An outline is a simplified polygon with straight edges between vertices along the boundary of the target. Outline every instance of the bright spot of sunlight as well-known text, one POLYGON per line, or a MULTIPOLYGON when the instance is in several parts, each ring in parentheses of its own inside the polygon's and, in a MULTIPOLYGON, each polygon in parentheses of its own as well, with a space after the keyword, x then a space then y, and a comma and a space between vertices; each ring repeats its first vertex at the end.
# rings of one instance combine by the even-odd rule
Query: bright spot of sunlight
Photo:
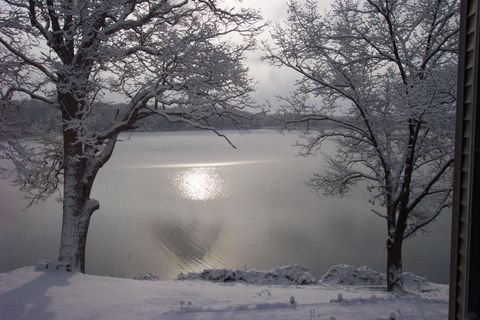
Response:
POLYGON ((224 183, 223 180, 213 167, 195 167, 181 172, 174 177, 174 182, 182 195, 188 199, 203 201, 216 198, 222 191, 224 183))

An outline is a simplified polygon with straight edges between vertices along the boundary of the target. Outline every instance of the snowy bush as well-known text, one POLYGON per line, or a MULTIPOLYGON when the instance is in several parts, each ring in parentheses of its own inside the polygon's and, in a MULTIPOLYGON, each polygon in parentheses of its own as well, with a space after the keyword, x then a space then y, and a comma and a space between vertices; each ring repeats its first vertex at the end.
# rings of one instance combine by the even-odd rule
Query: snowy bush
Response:
POLYGON ((325 274, 321 276, 319 280, 321 283, 330 284, 357 285, 384 285, 386 282, 386 275, 376 271, 365 266, 358 268, 348 265, 342 264, 340 265, 336 265, 331 267, 325 274))
MULTIPOLYGON (((383 286, 386 285, 386 274, 374 270, 366 266, 356 268, 350 265, 340 264, 331 267, 325 274, 320 277, 319 282, 324 284, 345 285, 379 286, 383 286)), ((405 272, 403 275, 404 284, 406 288, 419 288, 430 284, 428 280, 424 277, 418 276, 409 272, 405 272)))
POLYGON ((202 280, 216 282, 245 282, 253 284, 274 285, 307 285, 316 284, 316 279, 310 274, 305 266, 298 264, 278 267, 268 270, 254 270, 248 271, 224 269, 206 269, 199 273, 179 274, 176 279, 179 280, 202 280))

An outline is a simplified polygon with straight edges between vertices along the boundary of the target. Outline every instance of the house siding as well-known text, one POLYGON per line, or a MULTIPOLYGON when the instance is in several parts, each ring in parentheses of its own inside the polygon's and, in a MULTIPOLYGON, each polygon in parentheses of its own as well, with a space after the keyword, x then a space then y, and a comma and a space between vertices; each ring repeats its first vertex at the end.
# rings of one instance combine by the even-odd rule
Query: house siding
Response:
POLYGON ((473 203, 475 193, 478 193, 478 182, 474 183, 479 174, 478 163, 480 159, 475 160, 475 153, 478 153, 479 139, 479 132, 475 132, 477 120, 476 108, 479 98, 478 82, 479 78, 479 27, 478 0, 464 0, 461 4, 460 40, 457 115, 457 129, 455 159, 454 194, 452 229, 452 247, 450 281, 450 311, 449 320, 479 319, 474 315, 469 313, 477 302, 472 300, 478 297, 470 287, 472 280, 469 276, 472 265, 471 257, 474 252, 472 226, 478 223, 473 203))

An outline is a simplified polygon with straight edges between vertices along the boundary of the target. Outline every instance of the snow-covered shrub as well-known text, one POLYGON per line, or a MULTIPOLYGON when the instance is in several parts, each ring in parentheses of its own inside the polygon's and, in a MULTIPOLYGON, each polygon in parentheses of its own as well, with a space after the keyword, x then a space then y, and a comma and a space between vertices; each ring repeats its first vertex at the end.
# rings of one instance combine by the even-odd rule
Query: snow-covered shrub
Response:
MULTIPOLYGON (((320 277, 319 282, 324 284, 343 285, 375 286, 385 286, 387 282, 386 274, 374 270, 368 267, 364 266, 358 268, 348 265, 342 264, 333 266, 323 275, 320 277)), ((428 279, 408 272, 404 272, 403 275, 404 288, 412 290, 431 290, 431 284, 428 279)))
POLYGON ((348 265, 342 264, 340 265, 336 265, 331 267, 325 274, 320 277, 319 282, 327 284, 357 285, 384 285, 386 282, 386 278, 385 274, 379 272, 369 268, 365 266, 358 268, 348 265))
POLYGON ((316 279, 309 273, 307 268, 300 264, 277 267, 270 270, 254 270, 248 271, 224 269, 206 269, 199 273, 179 274, 176 279, 179 280, 202 280, 216 282, 245 282, 253 284, 274 285, 310 285, 316 283, 316 279))

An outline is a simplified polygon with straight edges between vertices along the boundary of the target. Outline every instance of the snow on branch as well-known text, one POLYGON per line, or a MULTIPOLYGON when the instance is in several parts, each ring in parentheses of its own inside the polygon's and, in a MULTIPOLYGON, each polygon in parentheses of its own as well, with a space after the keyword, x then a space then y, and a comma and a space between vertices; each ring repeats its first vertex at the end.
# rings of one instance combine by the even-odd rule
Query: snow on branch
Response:
MULTIPOLYGON (((173 122, 182 122, 201 129, 211 130, 220 136, 226 138, 212 123, 212 119, 223 118, 240 127, 246 122, 246 114, 263 110, 251 96, 254 86, 244 65, 244 55, 255 48, 255 36, 259 34, 264 26, 255 10, 235 7, 229 8, 213 0, 163 0, 41 1, 0 0, 0 67, 15 71, 4 73, 4 81, 12 85, 2 91, 2 100, 17 100, 27 97, 49 104, 56 112, 54 116, 62 132, 63 142, 58 144, 57 153, 69 161, 51 162, 53 175, 61 175, 62 166, 75 165, 85 171, 84 180, 94 179, 95 174, 110 158, 118 135, 122 132, 133 130, 146 118, 158 116, 173 122), (121 103, 122 107, 108 107, 112 101, 121 103)), ((26 179, 28 171, 25 159, 33 151, 40 162, 48 145, 41 145, 42 139, 36 137, 37 147, 8 153, 26 179)), ((33 184, 26 181, 25 189, 33 189, 33 184)), ((53 190, 49 187, 42 192, 42 197, 53 190)), ((48 184, 49 179, 41 178, 42 183, 48 184)), ((57 186, 59 181, 53 181, 52 186, 57 186)), ((33 160, 32 168, 38 165, 33 160)))
POLYGON ((402 241, 434 220, 449 205, 450 197, 455 112, 458 17, 459 1, 451 0, 396 1, 386 0, 365 0, 359 1, 335 0, 329 13, 321 13, 315 1, 302 2, 292 0, 289 4, 289 17, 285 22, 276 26, 272 32, 273 44, 264 43, 265 59, 273 65, 289 68, 299 76, 295 91, 289 95, 280 97, 285 127, 303 130, 297 145, 303 155, 323 154, 329 167, 326 171, 313 176, 309 182, 312 188, 327 195, 341 195, 347 193, 352 185, 363 180, 371 193, 371 203, 379 199, 384 212, 375 207, 374 213, 387 220, 389 236, 402 241), (337 147, 334 153, 326 154, 321 147, 333 141, 337 147), (426 205, 437 200, 440 206, 426 205))

